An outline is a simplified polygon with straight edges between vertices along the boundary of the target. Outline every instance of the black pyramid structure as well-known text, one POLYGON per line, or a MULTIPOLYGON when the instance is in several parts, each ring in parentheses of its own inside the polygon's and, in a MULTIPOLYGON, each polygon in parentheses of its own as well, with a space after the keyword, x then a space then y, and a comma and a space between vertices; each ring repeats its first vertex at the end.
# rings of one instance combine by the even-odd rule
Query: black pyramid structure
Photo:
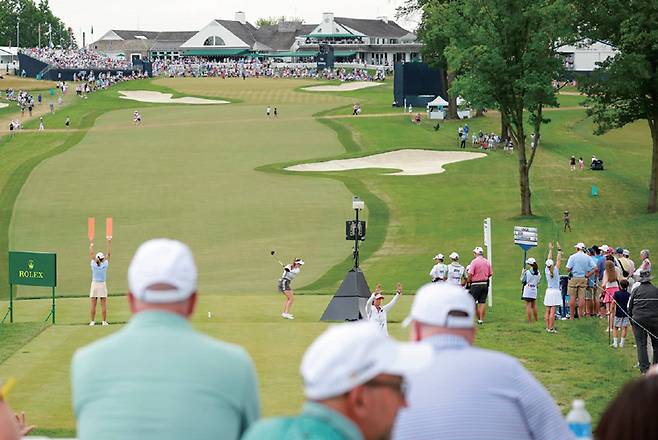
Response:
POLYGON ((364 315, 366 301, 370 296, 370 290, 364 275, 360 268, 356 267, 349 270, 336 293, 328 305, 321 318, 322 321, 352 321, 362 319, 364 315))

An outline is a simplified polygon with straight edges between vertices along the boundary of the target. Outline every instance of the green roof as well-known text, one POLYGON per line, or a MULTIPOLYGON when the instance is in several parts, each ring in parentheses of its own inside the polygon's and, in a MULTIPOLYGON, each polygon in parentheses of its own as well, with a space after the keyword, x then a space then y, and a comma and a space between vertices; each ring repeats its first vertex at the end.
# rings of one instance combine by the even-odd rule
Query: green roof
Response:
MULTIPOLYGON (((272 52, 259 54, 256 56, 271 57, 314 57, 318 55, 318 51, 283 51, 279 52, 272 52)), ((337 57, 347 57, 356 55, 357 51, 335 51, 334 54, 337 57)))
POLYGON ((207 49, 193 49, 184 51, 183 56, 226 56, 241 55, 247 53, 249 49, 229 48, 209 48, 207 49))
POLYGON ((263 54, 262 56, 271 57, 313 57, 317 56, 318 52, 316 51, 286 51, 282 52, 271 52, 267 54, 263 54))
POLYGON ((306 35, 306 37, 317 38, 342 38, 351 37, 358 38, 362 36, 346 33, 342 34, 338 33, 334 34, 310 34, 306 35))

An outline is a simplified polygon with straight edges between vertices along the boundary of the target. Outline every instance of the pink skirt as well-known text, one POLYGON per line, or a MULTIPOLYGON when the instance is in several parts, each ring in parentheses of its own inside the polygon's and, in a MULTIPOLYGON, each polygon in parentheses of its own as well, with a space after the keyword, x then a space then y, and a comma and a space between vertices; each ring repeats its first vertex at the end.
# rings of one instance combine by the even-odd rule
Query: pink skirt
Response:
POLYGON ((613 301, 613 297, 616 292, 619 291, 619 287, 616 286, 605 288, 603 301, 605 304, 612 303, 613 301))

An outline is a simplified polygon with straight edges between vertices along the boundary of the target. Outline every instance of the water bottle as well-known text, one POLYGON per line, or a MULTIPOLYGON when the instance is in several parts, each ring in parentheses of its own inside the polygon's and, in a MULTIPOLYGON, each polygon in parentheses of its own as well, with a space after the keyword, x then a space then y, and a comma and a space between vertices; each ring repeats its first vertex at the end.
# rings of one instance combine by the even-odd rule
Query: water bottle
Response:
POLYGON ((585 408, 585 401, 578 399, 573 401, 571 410, 568 414, 566 420, 570 429, 577 440, 592 440, 591 421, 591 416, 585 408))

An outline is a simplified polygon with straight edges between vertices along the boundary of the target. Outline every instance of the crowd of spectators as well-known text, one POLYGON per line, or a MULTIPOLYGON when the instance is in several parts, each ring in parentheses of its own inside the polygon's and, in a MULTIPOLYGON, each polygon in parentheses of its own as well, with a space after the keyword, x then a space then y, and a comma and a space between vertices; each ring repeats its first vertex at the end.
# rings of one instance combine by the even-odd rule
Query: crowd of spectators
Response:
POLYGON ((197 57, 187 57, 171 60, 153 60, 153 76, 161 75, 171 77, 199 77, 244 78, 261 77, 284 78, 307 78, 349 81, 381 81, 385 79, 386 71, 384 67, 380 67, 373 73, 367 69, 361 67, 347 68, 319 69, 302 65, 296 67, 290 66, 281 67, 271 62, 264 62, 254 58, 235 60, 226 59, 221 61, 214 61, 197 57))
POLYGON ((70 69, 130 69, 130 62, 124 59, 118 59, 112 58, 95 51, 86 49, 73 49, 51 48, 46 47, 42 48, 32 48, 23 50, 24 54, 49 64, 55 68, 70 69))

